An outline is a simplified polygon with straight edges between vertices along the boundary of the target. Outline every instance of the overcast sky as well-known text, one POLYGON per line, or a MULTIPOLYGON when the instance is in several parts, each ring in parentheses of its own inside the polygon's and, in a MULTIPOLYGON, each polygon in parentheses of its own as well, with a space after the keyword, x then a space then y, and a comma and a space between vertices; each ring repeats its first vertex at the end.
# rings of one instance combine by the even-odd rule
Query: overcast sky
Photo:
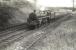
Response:
MULTIPOLYGON (((53 7, 72 7, 73 5, 73 0, 36 0, 37 2, 36 1, 37 5, 40 5, 46 7, 46 6, 53 7)), ((35 0, 27 0, 30 2, 34 3, 35 0)), ((76 6, 76 0, 74 0, 75 2, 75 8, 76 6)))
MULTIPOLYGON (((37 0, 37 4, 42 6, 46 6, 45 7, 47 6, 54 7, 72 7, 72 1, 74 0, 37 0)), ((76 1, 76 0, 75 0, 75 1, 76 1)))

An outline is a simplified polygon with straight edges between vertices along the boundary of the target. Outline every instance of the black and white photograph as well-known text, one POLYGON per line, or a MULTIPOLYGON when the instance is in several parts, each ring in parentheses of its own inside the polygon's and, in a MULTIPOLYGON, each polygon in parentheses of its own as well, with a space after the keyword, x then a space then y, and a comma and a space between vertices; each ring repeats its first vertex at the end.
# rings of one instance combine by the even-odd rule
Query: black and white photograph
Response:
POLYGON ((76 50, 76 0, 0 0, 0 50, 76 50))

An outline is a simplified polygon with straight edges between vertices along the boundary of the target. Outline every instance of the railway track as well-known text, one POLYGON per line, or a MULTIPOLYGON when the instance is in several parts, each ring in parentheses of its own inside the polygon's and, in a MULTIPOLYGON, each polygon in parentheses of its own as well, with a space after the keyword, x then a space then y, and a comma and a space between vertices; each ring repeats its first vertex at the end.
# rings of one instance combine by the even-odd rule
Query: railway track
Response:
MULTIPOLYGON (((0 34, 0 48, 2 48, 2 47, 5 48, 8 45, 15 42, 15 41, 17 41, 25 37, 25 36, 29 35, 30 33, 28 33, 28 31, 24 27, 25 27, 25 25, 22 26, 19 25, 19 26, 17 26, 17 28, 8 29, 8 30, 2 32, 2 34, 0 34), (16 31, 19 31, 19 32, 15 33, 16 31), (6 46, 4 47, 4 46, 6 46), (18 29, 19 28, 19 29, 18 29), (14 33, 15 33, 15 34, 14 33), (26 34, 25 34, 26 33, 26 34)), ((32 30, 30 32, 37 30, 36 31, 38 30, 41 29, 47 26, 45 25, 38 29, 32 30)), ((1 32, 0 32, 1 33, 1 32)))
POLYGON ((26 26, 26 23, 23 23, 19 24, 12 24, 14 25, 10 24, 12 25, 7 25, 4 30, 0 31, 0 33, 3 33, 7 31, 13 30, 20 27, 25 26, 26 26))
MULTIPOLYGON (((31 33, 28 33, 28 31, 25 30, 22 30, 22 31, 18 32, 16 34, 12 34, 17 31, 23 29, 25 27, 25 25, 22 26, 20 25, 16 28, 17 30, 15 30, 15 28, 9 29, 8 30, 2 32, 3 34, 0 34, 0 48, 5 48, 8 45, 23 38, 31 33), (10 32, 8 30, 10 30, 10 32), (5 33, 5 32, 7 32, 5 33), (25 34, 25 33, 27 33, 25 34), (6 46, 4 47, 4 46, 6 46), (4 37, 4 38, 3 37, 4 37)), ((33 30, 29 31, 29 32, 32 32, 35 31, 35 32, 39 30, 43 30, 46 29, 46 27, 47 25, 43 26, 38 29, 33 30)), ((56 23, 56 21, 54 23, 56 23)), ((29 48, 31 47, 31 46, 29 48)), ((58 19, 57 19, 58 20, 58 19)), ((35 43, 35 42, 34 42, 35 43)))
POLYGON ((0 39, 3 35, 4 36, 8 34, 10 34, 19 30, 25 29, 26 28, 26 24, 24 23, 25 24, 21 24, 14 26, 10 27, 5 30, 0 32, 0 39))
MULTIPOLYGON (((68 15, 67 16, 63 17, 63 19, 58 20, 57 21, 50 25, 52 29, 50 30, 48 29, 49 28, 49 26, 46 27, 46 28, 44 28, 41 31, 45 33, 42 33, 38 35, 38 38, 37 37, 35 41, 31 42, 31 44, 29 46, 26 47, 26 46, 24 47, 25 49, 22 50, 25 50, 26 49, 26 50, 29 50, 37 42, 40 40, 46 37, 46 36, 48 34, 48 32, 50 32, 53 31, 61 22, 65 21, 71 18, 71 16, 68 15), (45 31, 48 31, 48 32, 45 32, 45 31), (64 17, 67 17, 67 18, 64 17), (49 31, 48 30, 49 30, 49 31), (46 34, 47 33, 47 34, 46 34)), ((28 44, 27 45, 28 45, 28 44)))
MULTIPOLYGON (((5 44, 6 46, 6 42, 8 45, 8 43, 13 41, 13 36, 15 41, 15 39, 18 39, 17 36, 19 37, 19 35, 21 35, 22 31, 21 33, 15 33, 14 35, 14 32, 16 32, 20 30, 26 31, 28 30, 23 30, 27 27, 26 23, 22 23, 22 24, 13 25, 10 27, 9 25, 6 29, 6 30, 0 32, 0 46, 5 44)), ((21 37, 21 36, 20 36, 20 37, 21 37)))

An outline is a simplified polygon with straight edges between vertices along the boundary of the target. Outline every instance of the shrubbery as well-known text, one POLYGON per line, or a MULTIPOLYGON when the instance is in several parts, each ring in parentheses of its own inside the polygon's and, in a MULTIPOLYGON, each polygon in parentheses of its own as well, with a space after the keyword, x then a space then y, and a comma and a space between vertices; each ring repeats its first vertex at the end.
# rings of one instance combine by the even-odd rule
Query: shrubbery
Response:
POLYGON ((14 8, 7 6, 8 7, 4 6, 2 7, 0 7, 0 27, 4 27, 3 28, 8 24, 9 19, 12 19, 13 18, 12 9, 14 9, 14 8))
POLYGON ((6 27, 6 25, 8 25, 10 18, 11 20, 14 16, 14 15, 13 12, 14 14, 13 10, 19 10, 17 9, 25 7, 32 8, 33 8, 32 3, 31 5, 28 1, 22 0, 0 0, 0 29, 2 27, 6 27))

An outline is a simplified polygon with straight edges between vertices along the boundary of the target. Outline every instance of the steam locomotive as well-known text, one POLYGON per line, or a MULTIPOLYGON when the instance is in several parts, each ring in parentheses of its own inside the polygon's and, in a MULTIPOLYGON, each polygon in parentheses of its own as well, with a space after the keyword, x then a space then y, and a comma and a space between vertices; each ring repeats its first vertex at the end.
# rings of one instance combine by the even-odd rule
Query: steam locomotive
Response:
POLYGON ((37 16, 37 20, 33 20, 33 22, 29 17, 27 20, 28 27, 32 29, 37 28, 45 24, 50 23, 50 15, 46 15, 42 13, 39 13, 41 14, 37 16))
POLYGON ((47 24, 51 23, 49 22, 53 20, 51 19, 54 19, 62 17, 66 15, 68 13, 64 12, 52 12, 47 15, 44 15, 48 13, 43 14, 43 12, 41 15, 41 12, 39 16, 37 16, 37 20, 32 21, 32 20, 28 18, 27 21, 28 27, 34 29, 46 24, 47 24))

